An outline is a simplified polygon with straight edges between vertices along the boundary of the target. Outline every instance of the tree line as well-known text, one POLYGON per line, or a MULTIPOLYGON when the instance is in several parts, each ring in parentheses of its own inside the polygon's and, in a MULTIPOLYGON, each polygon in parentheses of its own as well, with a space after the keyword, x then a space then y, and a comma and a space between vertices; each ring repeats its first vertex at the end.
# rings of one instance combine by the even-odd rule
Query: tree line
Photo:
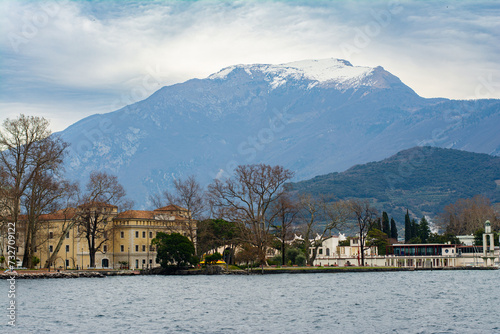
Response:
MULTIPOLYGON (((268 263, 268 249, 275 248, 280 252, 280 264, 305 260, 306 264, 312 265, 324 240, 344 228, 356 232, 361 248, 361 263, 365 264, 363 251, 370 246, 377 246, 380 254, 384 254, 387 243, 397 241, 399 235, 395 221, 383 211, 381 216, 368 200, 353 199, 332 201, 307 194, 295 192, 287 186, 295 173, 283 167, 260 164, 238 166, 230 177, 215 180, 205 189, 193 176, 173 181, 173 188, 151 196, 150 201, 157 208, 170 204, 178 205, 188 210, 187 238, 193 243, 193 256, 182 259, 183 263, 223 246, 227 248, 222 255, 229 262, 258 262, 262 267, 268 263), (297 234, 303 238, 291 245, 291 239, 297 234)), ((41 232, 41 215, 57 212, 63 219, 62 232, 52 255, 44 266, 50 268, 67 232, 77 226, 78 236, 87 240, 91 267, 95 266, 95 255, 111 236, 110 211, 115 206, 119 212, 130 209, 134 204, 127 199, 125 190, 114 175, 98 171, 93 171, 83 189, 76 183, 64 179, 62 164, 69 145, 50 132, 48 120, 38 117, 21 115, 16 119, 5 119, 0 135, 0 207, 2 235, 5 235, 6 223, 13 222, 23 231, 24 240, 15 240, 24 247, 23 267, 33 267, 35 249, 49 238, 41 232), (19 225, 21 212, 25 217, 19 225)), ((441 218, 447 234, 441 236, 431 233, 425 216, 418 222, 411 220, 408 211, 405 220, 404 242, 425 243, 461 233, 474 233, 487 217, 495 230, 500 226, 497 214, 488 201, 479 196, 469 200, 460 200, 446 207, 441 218)), ((159 248, 165 243, 166 237, 161 235, 154 242, 159 248)), ((177 262, 173 260, 159 260, 167 266, 177 262)))

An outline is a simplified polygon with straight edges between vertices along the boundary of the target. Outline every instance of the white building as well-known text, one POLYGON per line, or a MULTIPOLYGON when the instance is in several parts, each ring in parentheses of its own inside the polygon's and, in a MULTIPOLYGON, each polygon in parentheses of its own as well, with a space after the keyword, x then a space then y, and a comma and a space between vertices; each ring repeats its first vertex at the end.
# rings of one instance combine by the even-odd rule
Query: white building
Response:
MULTIPOLYGON (((345 235, 341 234, 338 236, 331 236, 324 240, 319 248, 318 248, 316 257, 314 261, 314 266, 348 266, 352 265, 357 266, 361 265, 361 249, 358 238, 354 238, 350 239, 349 246, 339 246, 340 242, 346 239, 345 235)), ((369 247, 364 250, 366 266, 378 266, 383 265, 384 256, 378 256, 377 247, 369 247)), ((314 249, 310 249, 311 256, 314 249)))
MULTIPOLYGON (((485 222, 485 233, 483 236, 483 243, 488 245, 486 247, 473 245, 474 236, 461 236, 460 239, 464 243, 459 245, 447 244, 393 244, 388 247, 388 255, 382 256, 378 255, 376 247, 372 247, 365 250, 365 265, 370 266, 378 266, 424 268, 469 267, 473 267, 500 266, 499 247, 493 247, 494 240, 489 221, 485 222)), ((324 240, 318 250, 316 258, 314 262, 314 266, 332 266, 361 265, 360 260, 360 246, 357 238, 350 239, 350 246, 339 246, 341 240, 346 240, 344 235, 330 237, 324 240)), ((311 255, 314 250, 311 248, 311 255)))

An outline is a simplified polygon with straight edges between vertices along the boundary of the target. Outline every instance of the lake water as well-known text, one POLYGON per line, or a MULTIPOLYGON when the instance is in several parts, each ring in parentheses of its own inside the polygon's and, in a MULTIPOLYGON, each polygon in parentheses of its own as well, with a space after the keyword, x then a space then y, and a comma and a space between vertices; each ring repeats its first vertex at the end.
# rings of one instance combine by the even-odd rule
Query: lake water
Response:
POLYGON ((0 300, 4 314, 0 332, 13 333, 223 333, 500 333, 500 271, 418 271, 408 272, 261 275, 243 276, 149 276, 35 280, 16 280, 17 319, 15 328, 7 326, 8 286, 6 280, 0 281, 0 300))

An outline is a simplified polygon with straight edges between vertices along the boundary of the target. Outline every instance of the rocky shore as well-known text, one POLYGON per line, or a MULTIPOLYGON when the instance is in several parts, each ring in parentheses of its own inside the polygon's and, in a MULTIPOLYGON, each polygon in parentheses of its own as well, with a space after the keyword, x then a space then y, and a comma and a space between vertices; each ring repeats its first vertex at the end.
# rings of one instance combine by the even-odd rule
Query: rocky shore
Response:
POLYGON ((0 273, 0 279, 8 279, 12 278, 21 279, 39 279, 62 278, 103 278, 107 276, 124 276, 147 275, 248 275, 291 274, 337 273, 350 272, 385 272, 408 271, 418 271, 423 270, 427 271, 438 270, 498 270, 498 267, 460 267, 438 268, 410 268, 388 267, 355 267, 341 268, 326 267, 314 268, 308 267, 286 268, 271 268, 267 267, 262 271, 259 267, 249 271, 245 270, 227 270, 222 266, 209 266, 209 267, 198 269, 182 269, 166 270, 160 267, 147 270, 123 270, 75 271, 28 271, 22 270, 15 272, 4 272, 0 273))
POLYGON ((0 274, 0 279, 8 279, 12 278, 21 279, 39 279, 62 278, 103 278, 107 276, 131 276, 140 274, 138 271, 50 271, 16 271, 12 272, 4 272, 0 274))

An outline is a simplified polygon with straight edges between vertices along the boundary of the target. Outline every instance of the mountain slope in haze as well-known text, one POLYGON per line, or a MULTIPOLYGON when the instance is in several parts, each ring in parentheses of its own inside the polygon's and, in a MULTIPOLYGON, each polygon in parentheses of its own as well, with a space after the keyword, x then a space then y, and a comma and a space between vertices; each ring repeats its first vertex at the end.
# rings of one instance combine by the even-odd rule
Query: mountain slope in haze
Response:
POLYGON ((90 116, 70 126, 61 133, 62 138, 72 144, 66 163, 67 177, 84 181, 93 169, 106 170, 117 175, 139 208, 148 206, 148 195, 170 187, 174 178, 184 178, 193 174, 205 185, 215 178, 227 176, 237 164, 257 163, 280 164, 296 172, 296 181, 333 171, 342 171, 356 164, 383 159, 401 150, 418 145, 428 145, 463 149, 492 154, 500 154, 500 136, 497 130, 500 123, 500 100, 454 101, 443 99, 423 99, 395 76, 381 68, 354 66, 344 60, 326 59, 303 61, 278 65, 237 65, 226 68, 204 79, 193 79, 183 83, 164 87, 144 100, 110 113, 90 116))
POLYGON ((301 193, 310 193, 317 196, 323 196, 330 200, 354 198, 369 199, 381 211, 386 211, 400 223, 404 222, 404 217, 407 207, 417 219, 425 215, 435 217, 443 210, 444 206, 453 203, 460 198, 470 198, 476 195, 482 195, 487 197, 493 202, 500 202, 500 157, 457 150, 432 147, 416 147, 398 153, 384 160, 355 166, 343 172, 326 174, 293 184, 293 189, 301 193))

